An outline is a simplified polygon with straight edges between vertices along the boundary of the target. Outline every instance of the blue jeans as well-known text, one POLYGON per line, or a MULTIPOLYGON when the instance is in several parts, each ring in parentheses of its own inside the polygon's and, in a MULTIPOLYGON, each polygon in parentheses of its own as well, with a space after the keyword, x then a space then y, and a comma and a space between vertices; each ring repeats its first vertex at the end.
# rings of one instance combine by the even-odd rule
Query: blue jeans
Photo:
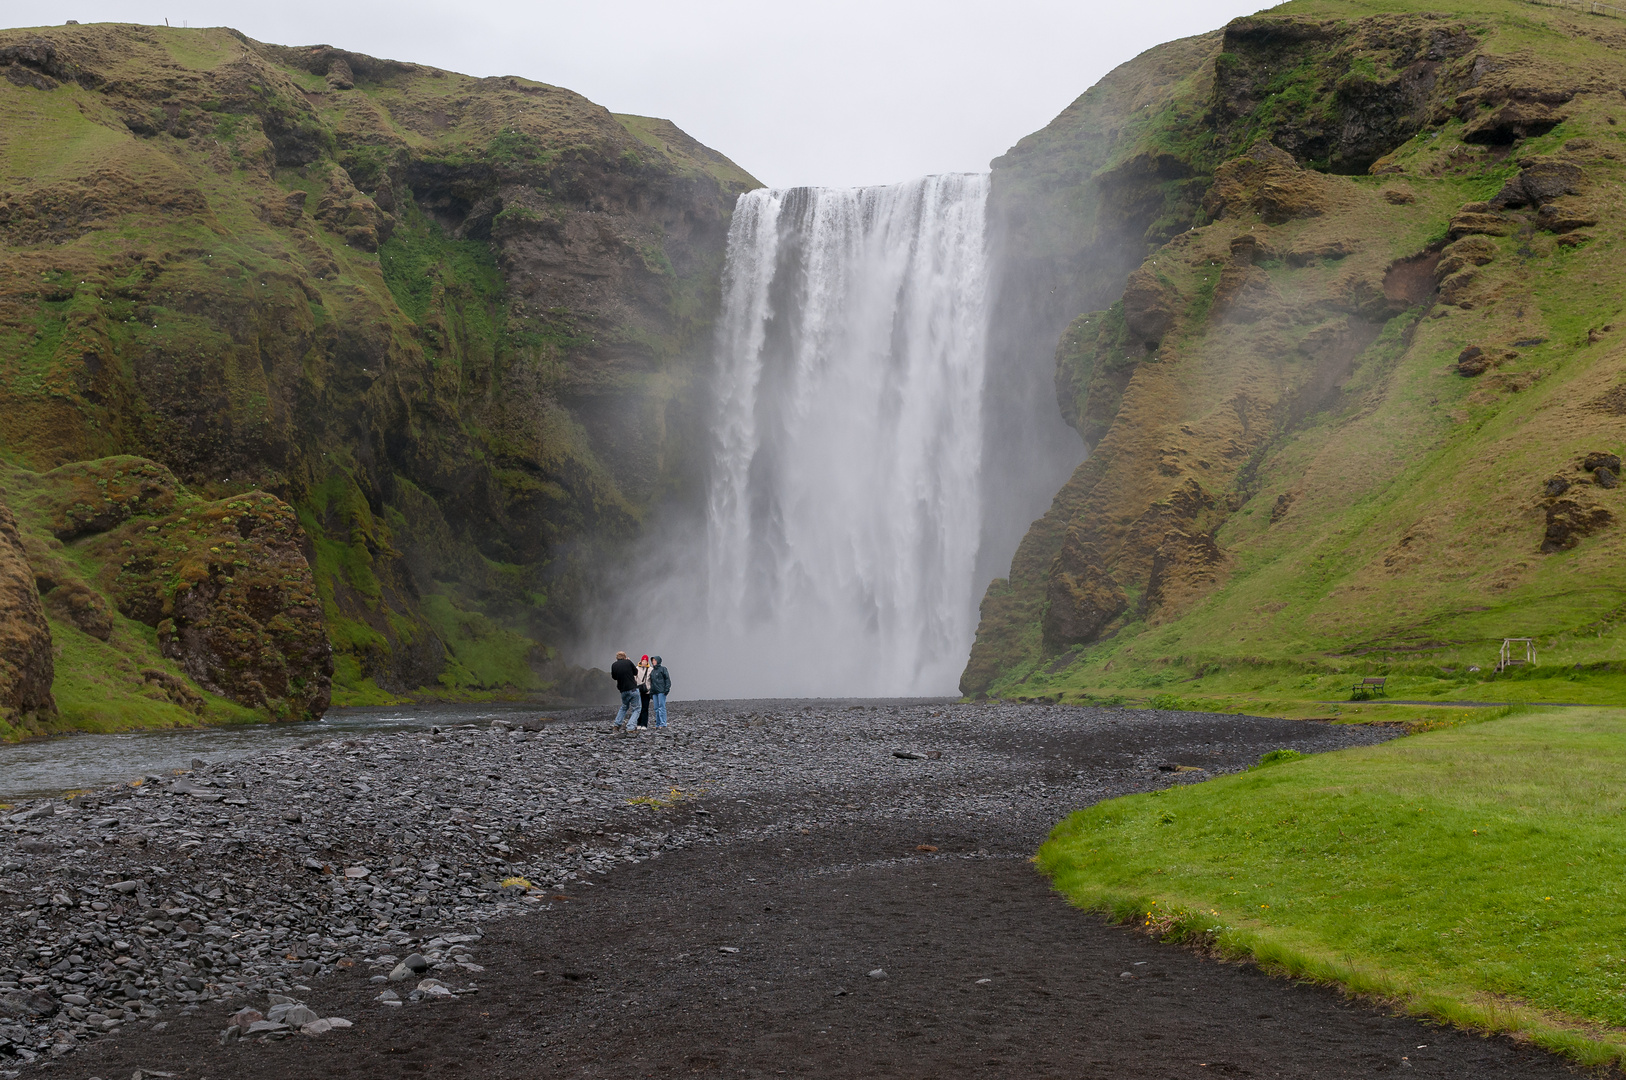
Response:
POLYGON ((640 693, 635 689, 621 692, 622 706, 615 719, 613 727, 621 727, 624 719, 627 729, 636 728, 641 711, 640 693))
POLYGON ((667 725, 666 700, 668 695, 660 693, 652 694, 652 709, 655 722, 654 727, 664 729, 667 725))

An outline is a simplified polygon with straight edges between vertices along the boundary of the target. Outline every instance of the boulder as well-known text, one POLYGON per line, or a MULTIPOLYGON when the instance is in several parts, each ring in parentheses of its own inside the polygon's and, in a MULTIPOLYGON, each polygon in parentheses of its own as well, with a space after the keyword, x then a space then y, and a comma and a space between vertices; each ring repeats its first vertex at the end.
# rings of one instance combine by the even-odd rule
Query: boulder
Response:
POLYGON ((1546 507, 1546 526, 1540 550, 1544 555, 1571 549, 1577 546, 1582 539, 1612 524, 1615 516, 1606 509, 1572 498, 1560 498, 1549 501, 1546 507))
POLYGON ((1474 377, 1482 374, 1492 365, 1492 359, 1478 346, 1471 345, 1462 350, 1456 362, 1455 369, 1456 373, 1465 377, 1474 377))
POLYGON ((54 675, 53 645, 50 629, 14 517, 6 503, 0 501, 0 718, 55 712, 51 688, 54 675))
POLYGON ((1518 208, 1528 206, 1540 206, 1564 195, 1575 194, 1579 189, 1582 178, 1582 168, 1570 162, 1538 160, 1525 165, 1518 174, 1511 178, 1491 201, 1491 205, 1501 208, 1518 208))
POLYGON ((1582 463, 1583 470, 1591 472, 1600 468, 1606 468, 1618 473, 1621 466, 1621 460, 1619 455, 1609 452, 1594 451, 1587 454, 1582 463))
POLYGON ((23 989, 16 989, 0 992, 0 1018, 25 1020, 36 1019, 53 1015, 59 1007, 58 1002, 48 994, 42 991, 23 989))

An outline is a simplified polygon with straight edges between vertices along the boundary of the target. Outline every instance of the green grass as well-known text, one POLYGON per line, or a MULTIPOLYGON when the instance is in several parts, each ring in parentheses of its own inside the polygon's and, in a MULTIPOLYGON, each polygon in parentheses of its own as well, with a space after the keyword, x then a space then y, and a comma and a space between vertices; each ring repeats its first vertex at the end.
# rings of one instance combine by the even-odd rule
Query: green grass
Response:
POLYGON ((530 667, 529 658, 536 644, 529 639, 496 623, 482 614, 462 609, 449 597, 439 592, 423 596, 421 606, 424 618, 445 644, 449 652, 448 663, 439 678, 441 685, 451 691, 492 691, 505 689, 526 690, 539 688, 540 682, 530 667))
POLYGON ((1620 829, 1626 794, 1618 779, 1626 767, 1626 716, 1615 710, 1525 711, 1363 748, 1303 758, 1288 757, 1209 782, 1112 800, 1073 814, 1057 827, 1038 855, 1039 866, 1076 905, 1139 921, 1168 940, 1195 939, 1222 953, 1249 957, 1294 974, 1397 1000, 1410 1010, 1472 1027, 1519 1032, 1592 1065, 1626 1059, 1626 1012, 1626 839, 1620 829))
MULTIPOLYGON (((159 656, 155 634, 149 628, 116 615, 118 630, 110 643, 103 643, 56 618, 51 619, 53 643, 58 653, 52 690, 59 714, 49 726, 50 732, 79 731, 96 733, 193 727, 266 721, 266 714, 199 689, 204 702, 201 715, 175 705, 158 687, 143 686, 137 672, 145 668, 156 668, 184 678, 181 668, 159 656)), ((1 732, 0 741, 9 741, 1 732)))

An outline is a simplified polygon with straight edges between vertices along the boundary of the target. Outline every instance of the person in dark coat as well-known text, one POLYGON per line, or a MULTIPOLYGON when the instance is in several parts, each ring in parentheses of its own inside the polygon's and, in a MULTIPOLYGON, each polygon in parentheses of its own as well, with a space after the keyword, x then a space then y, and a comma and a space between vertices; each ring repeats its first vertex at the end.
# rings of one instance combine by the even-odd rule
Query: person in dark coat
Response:
POLYGON ((611 665, 610 674, 614 680, 621 697, 622 704, 611 730, 622 730, 624 722, 627 733, 635 733, 641 710, 637 668, 624 652, 617 652, 615 662, 611 665))
POLYGON ((654 719, 654 728, 658 730, 667 728, 666 700, 671 688, 670 672, 664 667, 661 656, 655 655, 652 660, 649 682, 654 719))

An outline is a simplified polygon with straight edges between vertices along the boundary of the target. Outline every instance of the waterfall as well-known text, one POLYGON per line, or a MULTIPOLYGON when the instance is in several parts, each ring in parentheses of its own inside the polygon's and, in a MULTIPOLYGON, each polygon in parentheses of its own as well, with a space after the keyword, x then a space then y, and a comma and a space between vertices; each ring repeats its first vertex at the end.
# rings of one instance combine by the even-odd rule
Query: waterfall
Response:
POLYGON ((981 514, 982 401, 987 331, 987 293, 984 218, 988 176, 956 173, 881 188, 757 190, 740 197, 731 225, 717 343, 712 456, 697 606, 669 624, 667 660, 683 656, 693 696, 953 694, 974 635, 979 584, 974 579, 981 514))

